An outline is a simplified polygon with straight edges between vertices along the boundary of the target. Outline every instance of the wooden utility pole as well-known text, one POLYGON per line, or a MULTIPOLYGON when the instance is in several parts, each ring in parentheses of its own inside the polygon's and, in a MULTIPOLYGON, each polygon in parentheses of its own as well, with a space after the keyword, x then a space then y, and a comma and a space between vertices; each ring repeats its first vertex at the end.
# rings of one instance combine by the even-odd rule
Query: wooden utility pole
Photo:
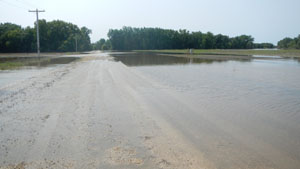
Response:
POLYGON ((35 9, 37 10, 29 10, 29 12, 35 12, 36 14, 36 20, 37 18, 36 22, 37 36, 37 52, 39 58, 40 56, 40 48, 39 33, 39 22, 38 13, 41 12, 45 12, 45 10, 41 10, 35 9))
POLYGON ((77 35, 75 36, 76 48, 76 53, 78 51, 77 42, 77 35))

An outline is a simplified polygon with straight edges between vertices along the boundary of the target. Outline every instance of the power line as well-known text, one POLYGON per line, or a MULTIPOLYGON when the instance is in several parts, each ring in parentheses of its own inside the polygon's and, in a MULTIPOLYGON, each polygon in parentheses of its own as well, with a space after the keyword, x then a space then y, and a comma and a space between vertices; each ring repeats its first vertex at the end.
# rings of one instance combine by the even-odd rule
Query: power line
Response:
POLYGON ((22 1, 25 2, 25 3, 30 5, 36 7, 36 6, 29 2, 25 0, 22 1))
POLYGON ((7 5, 8 5, 18 8, 22 9, 27 10, 26 8, 22 7, 19 6, 10 2, 4 1, 5 0, 0 0, 0 2, 2 2, 6 4, 7 5))
POLYGON ((22 0, 14 0, 20 3, 29 7, 31 7, 36 8, 37 6, 30 3, 24 0, 20 1, 22 0))

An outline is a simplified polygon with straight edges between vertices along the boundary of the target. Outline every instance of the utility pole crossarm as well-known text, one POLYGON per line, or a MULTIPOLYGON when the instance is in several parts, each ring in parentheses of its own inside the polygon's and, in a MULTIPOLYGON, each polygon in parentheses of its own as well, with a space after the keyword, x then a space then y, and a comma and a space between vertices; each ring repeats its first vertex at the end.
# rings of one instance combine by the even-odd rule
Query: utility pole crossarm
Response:
POLYGON ((45 10, 39 10, 35 9, 37 10, 30 10, 27 12, 45 12, 45 10))
POLYGON ((40 49, 39 34, 39 22, 38 13, 41 12, 45 12, 45 10, 41 10, 35 9, 37 10, 29 10, 29 12, 35 12, 36 14, 36 20, 37 18, 36 22, 37 36, 37 49, 38 57, 40 57, 40 49))

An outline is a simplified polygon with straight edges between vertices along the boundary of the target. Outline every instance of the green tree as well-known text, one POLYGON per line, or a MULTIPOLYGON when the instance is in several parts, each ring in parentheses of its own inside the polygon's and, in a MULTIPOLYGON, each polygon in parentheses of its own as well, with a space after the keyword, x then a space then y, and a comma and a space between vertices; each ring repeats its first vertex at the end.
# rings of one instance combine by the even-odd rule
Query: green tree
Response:
POLYGON ((184 29, 179 31, 167 29, 155 28, 140 28, 124 27, 121 29, 110 29, 108 33, 108 37, 111 43, 112 49, 119 50, 153 49, 185 49, 189 48, 202 49, 216 49, 214 48, 223 49, 250 49, 254 47, 253 41, 255 40, 251 36, 243 35, 232 38, 230 38, 227 36, 219 34, 214 36, 211 32, 206 33, 196 32, 190 32, 184 29))
POLYGON ((112 48, 111 43, 108 39, 107 41, 104 41, 106 42, 102 45, 101 50, 111 50, 112 48))
MULTIPOLYGON (((76 38, 78 43, 78 51, 86 51, 91 50, 91 46, 89 34, 91 34, 91 30, 85 27, 80 28, 76 25, 62 21, 56 20, 49 22, 45 20, 39 20, 40 42, 41 52, 57 52, 76 51, 76 38)), ((0 23, 0 52, 31 52, 36 51, 36 25, 33 29, 29 27, 23 28, 21 26, 9 23, 0 23)))
POLYGON ((96 42, 93 44, 92 43, 93 47, 93 50, 102 50, 102 46, 105 44, 106 40, 104 39, 100 39, 100 40, 96 42))

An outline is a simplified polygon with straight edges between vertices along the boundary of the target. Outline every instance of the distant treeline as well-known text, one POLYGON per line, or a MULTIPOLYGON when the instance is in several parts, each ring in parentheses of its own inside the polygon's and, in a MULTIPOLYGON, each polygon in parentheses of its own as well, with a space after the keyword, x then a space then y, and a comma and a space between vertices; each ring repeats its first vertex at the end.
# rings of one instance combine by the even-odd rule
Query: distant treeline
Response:
POLYGON ((254 43, 253 48, 256 49, 266 49, 275 48, 275 46, 271 43, 254 43))
POLYGON ((175 30, 156 28, 140 28, 124 27, 121 29, 110 29, 108 33, 109 43, 113 50, 141 50, 164 49, 186 49, 190 48, 199 49, 242 49, 265 48, 272 48, 275 46, 270 43, 254 44, 254 38, 248 35, 244 35, 233 37, 228 36, 219 34, 215 35, 210 32, 205 33, 199 32, 190 32, 186 30, 175 30))
MULTIPOLYGON (((80 28, 76 25, 59 20, 55 20, 50 22, 46 22, 46 20, 39 20, 40 46, 41 52, 71 52, 76 50, 76 38, 78 51, 87 51, 92 49, 89 35, 91 32, 91 30, 85 27, 80 28)), ((29 27, 23 28, 18 25, 10 23, 0 23, 0 52, 4 53, 7 52, 36 52, 36 27, 33 28, 29 27)))
POLYGON ((278 48, 283 49, 300 49, 300 35, 297 36, 299 37, 296 37, 292 39, 293 38, 287 38, 289 37, 282 39, 284 40, 280 40, 278 43, 278 48))
MULTIPOLYGON (((40 40, 41 52, 71 52, 76 51, 76 41, 77 43, 77 51, 100 50, 107 50, 111 49, 116 50, 142 50, 165 49, 187 49, 191 48, 196 49, 243 49, 266 48, 274 48, 275 46, 270 43, 254 43, 254 38, 248 35, 244 35, 233 37, 220 34, 215 35, 211 32, 203 33, 199 31, 197 32, 190 32, 186 30, 176 30, 156 28, 140 28, 124 27, 121 29, 110 29, 108 33, 108 40, 102 39, 92 44, 91 45, 89 34, 91 34, 91 30, 85 27, 79 28, 77 25, 58 20, 48 22, 45 20, 39 20, 40 40)), ((18 25, 10 23, 0 23, 0 53, 11 52, 36 52, 36 26, 24 28, 18 25)), ((300 49, 300 35, 294 39, 290 38, 286 38, 278 42, 278 48, 285 49, 300 49)))

